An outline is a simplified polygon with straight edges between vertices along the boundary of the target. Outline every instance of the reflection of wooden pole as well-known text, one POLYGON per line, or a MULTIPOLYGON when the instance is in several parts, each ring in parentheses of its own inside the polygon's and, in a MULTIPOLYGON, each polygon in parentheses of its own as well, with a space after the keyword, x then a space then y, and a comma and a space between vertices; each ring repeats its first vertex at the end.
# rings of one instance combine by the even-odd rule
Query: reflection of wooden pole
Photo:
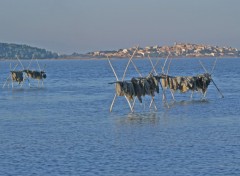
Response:
POLYGON ((157 109, 153 96, 152 98, 149 106, 150 109, 153 103, 154 105, 155 110, 157 110, 157 109))
POLYGON ((207 89, 203 94, 203 99, 205 99, 207 91, 207 89))
POLYGON ((191 94, 190 99, 192 100, 194 92, 194 89, 191 94))
POLYGON ((149 106, 149 108, 151 108, 153 100, 152 98, 149 106))
POLYGON ((110 112, 112 112, 113 106, 115 102, 117 96, 116 92, 113 99, 113 100, 110 107, 110 112))
POLYGON ((174 101, 175 101, 175 99, 173 91, 170 89, 171 94, 174 101))

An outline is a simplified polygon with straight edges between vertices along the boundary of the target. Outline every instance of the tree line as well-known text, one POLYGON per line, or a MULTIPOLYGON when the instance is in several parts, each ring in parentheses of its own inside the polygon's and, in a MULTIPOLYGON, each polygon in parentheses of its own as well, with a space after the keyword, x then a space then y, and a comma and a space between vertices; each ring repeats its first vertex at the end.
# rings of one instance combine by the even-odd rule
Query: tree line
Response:
POLYGON ((41 49, 36 47, 32 47, 27 45, 16 44, 0 43, 0 59, 15 59, 17 56, 22 59, 32 59, 33 55, 35 58, 42 59, 47 59, 54 58, 58 58, 59 56, 58 54, 54 52, 48 51, 45 49, 41 49))

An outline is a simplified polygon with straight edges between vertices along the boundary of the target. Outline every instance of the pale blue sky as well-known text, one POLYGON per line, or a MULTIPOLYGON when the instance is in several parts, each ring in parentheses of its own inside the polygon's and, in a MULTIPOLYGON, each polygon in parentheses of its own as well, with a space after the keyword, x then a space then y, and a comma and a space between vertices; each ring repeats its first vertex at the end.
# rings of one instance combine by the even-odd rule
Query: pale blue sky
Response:
POLYGON ((155 45, 171 45, 175 42, 201 43, 206 44, 224 46, 231 46, 240 49, 240 0, 0 0, 0 42, 25 44, 38 47, 45 48, 52 51, 69 54, 73 52, 84 53, 90 51, 126 48, 139 44, 140 46, 155 45))

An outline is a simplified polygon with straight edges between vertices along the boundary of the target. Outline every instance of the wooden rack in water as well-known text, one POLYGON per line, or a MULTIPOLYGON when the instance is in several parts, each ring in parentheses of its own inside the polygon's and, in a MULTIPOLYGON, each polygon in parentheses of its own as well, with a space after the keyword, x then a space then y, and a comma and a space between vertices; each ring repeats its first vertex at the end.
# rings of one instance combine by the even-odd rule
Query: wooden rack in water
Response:
POLYGON ((19 86, 22 87, 26 79, 27 80, 30 88, 30 79, 38 80, 38 88, 40 84, 39 84, 41 80, 41 82, 42 88, 43 86, 43 80, 46 79, 46 72, 42 69, 41 69, 37 59, 35 57, 36 63, 37 61, 38 69, 40 70, 31 70, 29 69, 31 65, 33 58, 34 60, 34 55, 32 58, 26 70, 22 63, 18 56, 17 55, 17 60, 18 62, 13 69, 12 71, 11 67, 11 63, 10 66, 10 73, 5 82, 3 85, 3 89, 7 84, 9 88, 9 84, 11 81, 12 85, 12 89, 14 87, 14 83, 18 83, 19 86), (21 69, 17 71, 16 70, 18 66, 18 63, 20 63, 22 70, 21 69))
POLYGON ((133 61, 134 54, 137 52, 138 48, 137 46, 132 55, 129 59, 121 80, 120 81, 118 77, 114 68, 113 67, 109 58, 108 59, 109 64, 114 74, 116 81, 109 83, 110 84, 115 84, 115 94, 112 102, 110 108, 110 112, 112 111, 115 101, 117 97, 125 97, 126 101, 127 101, 132 113, 134 111, 135 101, 137 97, 140 103, 142 103, 142 97, 149 96, 151 97, 151 101, 149 107, 150 109, 153 104, 156 111, 157 107, 155 101, 154 102, 155 93, 159 93, 161 88, 163 96, 163 101, 169 109, 169 107, 166 96, 166 90, 169 89, 171 93, 173 99, 175 102, 174 92, 178 91, 182 93, 185 93, 192 90, 191 100, 194 92, 199 92, 202 94, 202 98, 206 98, 207 89, 211 82, 213 83, 216 88, 223 98, 223 95, 215 83, 211 75, 215 67, 217 60, 216 58, 211 72, 210 74, 200 61, 199 61, 201 65, 205 71, 205 73, 192 76, 171 76, 168 74, 171 62, 169 62, 167 72, 165 73, 164 69, 167 62, 169 55, 166 59, 162 68, 162 73, 158 74, 155 68, 158 65, 159 59, 154 66, 152 60, 148 55, 148 58, 151 64, 152 68, 151 73, 144 77, 139 70, 133 61), (140 77, 134 77, 130 80, 124 80, 130 63, 132 63, 135 69, 138 73, 140 77))

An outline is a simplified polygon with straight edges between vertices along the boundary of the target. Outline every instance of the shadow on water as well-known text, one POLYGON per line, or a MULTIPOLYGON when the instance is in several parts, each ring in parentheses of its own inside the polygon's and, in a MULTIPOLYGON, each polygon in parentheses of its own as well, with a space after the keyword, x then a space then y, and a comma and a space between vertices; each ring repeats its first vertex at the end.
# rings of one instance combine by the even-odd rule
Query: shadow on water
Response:
POLYGON ((200 100, 187 100, 170 102, 169 104, 169 108, 165 107, 159 108, 157 111, 151 110, 149 112, 143 111, 145 112, 139 112, 137 111, 133 113, 124 114, 124 112, 123 111, 121 115, 119 112, 111 114, 111 118, 114 118, 117 124, 124 125, 128 124, 133 125, 147 125, 152 124, 156 125, 160 123, 160 121, 167 123, 173 119, 183 119, 188 116, 192 112, 194 108, 193 106, 198 105, 208 106, 210 104, 210 100, 206 99, 202 99, 200 100))
POLYGON ((161 118, 168 118, 172 116, 178 115, 180 114, 175 114, 175 108, 184 107, 190 107, 194 105, 206 105, 206 106, 210 104, 210 100, 206 99, 202 99, 198 100, 191 100, 173 101, 168 103, 169 107, 168 109, 165 103, 163 106, 164 107, 158 107, 158 109, 159 110, 155 111, 152 109, 148 110, 150 111, 144 110, 144 112, 141 112, 141 109, 135 109, 135 112, 131 113, 131 112, 126 114, 123 112, 117 111, 111 115, 112 117, 122 123, 140 123, 138 124, 147 123, 158 123, 161 118))
POLYGON ((186 106, 200 104, 208 104, 211 102, 207 99, 202 99, 198 100, 189 100, 175 101, 169 103, 169 108, 175 107, 178 106, 186 106))
POLYGON ((122 124, 157 124, 159 121, 159 113, 155 112, 146 112, 142 113, 130 113, 126 115, 118 116, 120 115, 114 115, 115 120, 116 118, 117 123, 122 124))
POLYGON ((42 87, 31 87, 27 88, 15 88, 11 89, 11 88, 3 90, 2 93, 6 93, 10 96, 12 94, 22 96, 23 94, 21 93, 32 94, 44 93, 49 89, 42 87))
MULTIPOLYGON (((10 100, 14 100, 14 102, 18 102, 22 103, 24 102, 20 102, 24 99, 29 99, 33 98, 33 101, 38 99, 40 95, 41 96, 48 96, 49 94, 49 90, 48 88, 40 87, 27 87, 29 88, 21 87, 23 88, 17 87, 19 88, 12 88, 2 89, 1 92, 1 99, 10 100)), ((4 102, 10 106, 11 102, 4 102)))

